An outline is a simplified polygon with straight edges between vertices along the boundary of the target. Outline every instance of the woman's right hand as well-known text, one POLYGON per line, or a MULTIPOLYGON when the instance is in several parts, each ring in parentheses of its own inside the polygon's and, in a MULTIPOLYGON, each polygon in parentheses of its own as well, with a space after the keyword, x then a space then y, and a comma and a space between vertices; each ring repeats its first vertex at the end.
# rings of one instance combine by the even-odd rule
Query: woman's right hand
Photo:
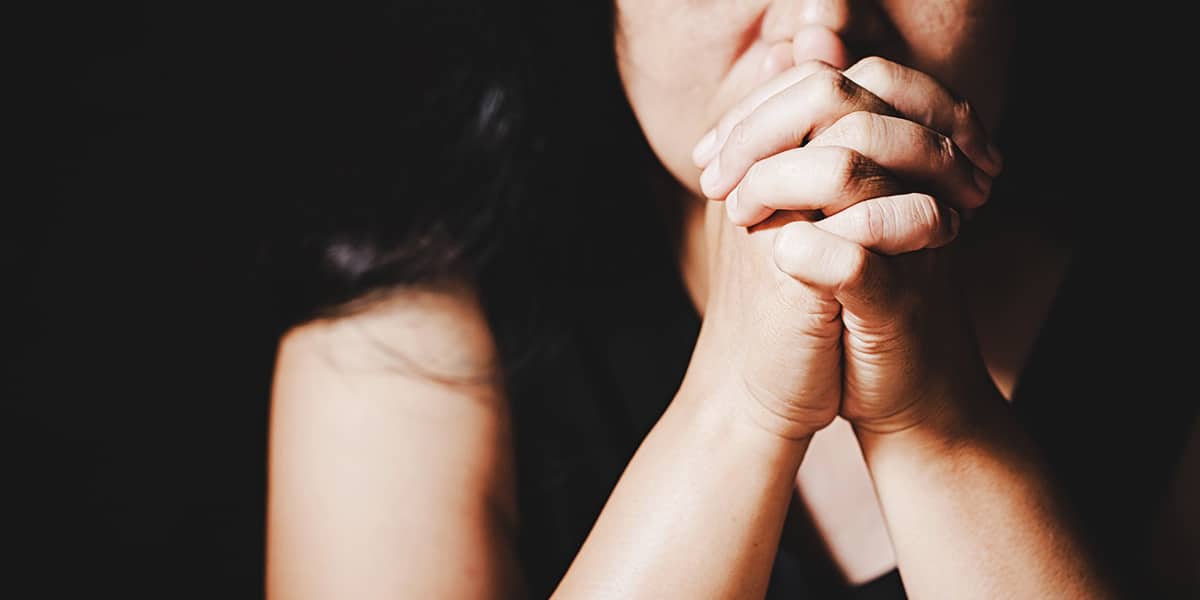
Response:
POLYGON ((957 235, 957 218, 951 209, 939 206, 922 193, 878 197, 843 210, 835 221, 815 221, 812 214, 794 211, 779 211, 758 225, 746 228, 731 224, 721 203, 711 201, 706 209, 707 240, 709 247, 709 288, 703 324, 689 370, 689 377, 734 400, 733 410, 772 433, 788 439, 803 440, 830 423, 838 413, 842 392, 842 332, 841 305, 828 290, 855 284, 863 266, 860 255, 844 252, 847 228, 862 228, 861 238, 886 234, 886 241, 897 253, 944 245, 957 235), (781 226, 798 220, 813 221, 804 241, 814 266, 824 279, 820 290, 791 277, 775 265, 776 243, 781 226), (939 211, 929 219, 912 219, 912 214, 929 214, 939 211))
POLYGON ((734 400, 730 408, 775 434, 790 439, 802 439, 829 424, 838 412, 841 389, 841 335, 840 304, 785 275, 773 264, 773 246, 780 224, 803 217, 800 213, 778 214, 767 222, 749 229, 731 225, 720 202, 710 202, 706 208, 706 234, 709 253, 709 292, 705 306, 703 323, 689 370, 689 380, 700 380, 708 388, 721 390, 720 397, 734 400))

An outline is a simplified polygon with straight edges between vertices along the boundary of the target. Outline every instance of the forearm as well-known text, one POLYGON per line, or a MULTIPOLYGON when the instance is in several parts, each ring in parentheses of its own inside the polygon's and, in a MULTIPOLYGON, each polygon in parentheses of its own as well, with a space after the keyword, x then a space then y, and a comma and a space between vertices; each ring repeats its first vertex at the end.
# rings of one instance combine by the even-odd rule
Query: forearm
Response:
POLYGON ((798 467, 809 440, 786 440, 734 414, 736 404, 710 389, 694 394, 686 384, 634 456, 585 543, 556 592, 555 598, 669 598, 763 598, 798 467))
POLYGON ((1113 596, 1089 560, 1029 442, 997 394, 969 417, 914 427, 899 432, 879 434, 861 430, 857 432, 885 516, 908 594, 914 598, 1104 598, 1113 596))

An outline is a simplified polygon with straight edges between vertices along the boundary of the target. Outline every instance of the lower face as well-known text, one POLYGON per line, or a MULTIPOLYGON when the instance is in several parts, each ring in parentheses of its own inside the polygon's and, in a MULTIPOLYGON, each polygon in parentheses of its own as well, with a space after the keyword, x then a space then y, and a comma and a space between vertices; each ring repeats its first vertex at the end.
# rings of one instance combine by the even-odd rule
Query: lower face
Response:
POLYGON ((932 75, 955 94, 972 102, 990 129, 995 127, 1001 108, 1012 27, 1009 3, 1003 0, 616 0, 615 41, 619 71, 630 104, 654 152, 673 176, 688 190, 699 195, 698 171, 690 159, 693 145, 739 100, 769 78, 770 70, 763 71, 769 57, 818 26, 835 34, 841 46, 795 44, 790 60, 822 59, 844 69, 865 56, 881 56, 932 75))

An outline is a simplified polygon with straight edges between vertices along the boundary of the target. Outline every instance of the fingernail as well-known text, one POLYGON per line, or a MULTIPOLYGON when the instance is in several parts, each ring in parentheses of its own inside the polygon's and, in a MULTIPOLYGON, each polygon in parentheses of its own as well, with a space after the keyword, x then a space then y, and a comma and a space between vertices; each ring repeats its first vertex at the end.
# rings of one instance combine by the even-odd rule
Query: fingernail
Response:
POLYGON ((694 148, 692 155, 694 163, 697 167, 703 167, 711 160, 714 149, 715 151, 717 133, 715 127, 707 132, 700 140, 694 148))
POLYGON ((736 188, 730 192, 726 199, 726 204, 727 214, 731 220, 736 221, 735 214, 738 208, 738 193, 739 189, 736 188))
POLYGON ((707 196, 714 197, 713 191, 715 185, 718 181, 720 176, 720 156, 716 156, 712 161, 704 170, 701 175, 700 182, 701 187, 707 196))
POLYGON ((1003 155, 997 146, 993 143, 989 142, 987 146, 987 151, 990 159, 994 166, 996 171, 999 172, 1003 167, 1003 161, 1004 163, 1003 155))

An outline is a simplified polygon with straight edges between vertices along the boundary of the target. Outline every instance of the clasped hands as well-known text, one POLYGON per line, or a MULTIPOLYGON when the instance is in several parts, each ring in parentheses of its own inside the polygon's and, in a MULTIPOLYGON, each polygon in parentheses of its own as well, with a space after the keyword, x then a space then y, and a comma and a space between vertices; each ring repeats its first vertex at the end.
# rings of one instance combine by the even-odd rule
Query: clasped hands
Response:
POLYGON ((840 414, 859 430, 882 434, 957 421, 978 390, 993 390, 967 323, 965 310, 950 279, 944 247, 957 236, 961 213, 984 205, 1002 160, 974 109, 927 74, 874 56, 843 70, 818 61, 801 63, 773 76, 729 111, 697 145, 692 158, 701 171, 700 188, 711 201, 708 209, 709 293, 697 354, 725 385, 749 401, 739 403, 754 422, 787 439, 805 439, 840 414))

